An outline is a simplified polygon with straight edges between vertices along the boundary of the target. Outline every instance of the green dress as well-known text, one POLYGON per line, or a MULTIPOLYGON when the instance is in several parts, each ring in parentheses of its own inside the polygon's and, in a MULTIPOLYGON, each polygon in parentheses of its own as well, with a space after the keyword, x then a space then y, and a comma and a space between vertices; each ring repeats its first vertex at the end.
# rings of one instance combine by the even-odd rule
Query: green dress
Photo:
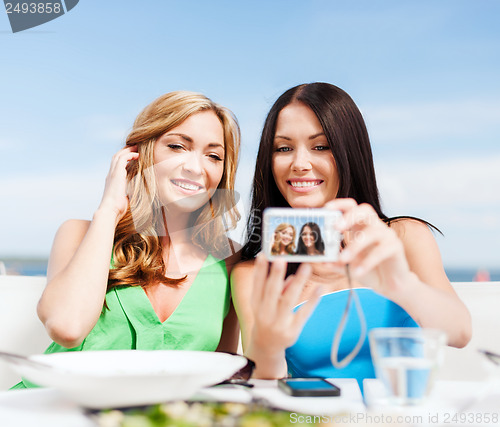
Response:
MULTIPOLYGON (((184 350, 215 351, 220 341, 224 319, 229 310, 230 292, 227 270, 224 261, 208 255, 191 286, 169 318, 162 323, 156 314, 142 286, 131 286, 113 287, 106 293, 106 301, 108 309, 104 309, 93 329, 79 346, 69 349, 54 342, 47 348, 44 354, 73 351, 118 350, 123 349, 158 350, 184 350)), ((24 379, 12 388, 16 389, 37 386, 24 379)))

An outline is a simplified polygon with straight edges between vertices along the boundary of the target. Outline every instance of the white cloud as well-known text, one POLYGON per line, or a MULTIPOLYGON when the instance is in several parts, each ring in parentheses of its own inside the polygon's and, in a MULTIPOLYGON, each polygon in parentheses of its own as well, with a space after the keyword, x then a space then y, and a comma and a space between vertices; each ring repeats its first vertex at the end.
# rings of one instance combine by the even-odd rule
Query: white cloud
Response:
POLYGON ((409 160, 395 164, 380 161, 377 169, 379 185, 385 213, 389 215, 414 215, 428 220, 440 228, 445 234, 445 239, 438 239, 440 244, 445 265, 466 267, 471 266, 484 266, 500 268, 500 192, 498 188, 500 181, 500 155, 495 156, 468 158, 464 157, 451 160, 430 160, 426 163, 409 160))
POLYGON ((496 138, 500 140, 500 102, 496 101, 475 100, 462 100, 455 102, 435 102, 418 104, 377 106, 364 108, 364 115, 369 127, 370 135, 377 144, 434 140, 438 138, 470 138, 474 142, 480 140, 477 135, 493 137, 496 133, 496 138))
MULTIPOLYGON (((0 200, 2 200, 2 208, 0 212, 0 256, 20 256, 25 255, 48 256, 53 238, 59 226, 66 220, 71 218, 90 219, 98 206, 101 198, 108 166, 104 161, 95 171, 72 171, 52 174, 44 176, 26 174, 4 178, 0 178, 0 200)), ((231 237, 238 242, 242 242, 244 238, 246 218, 249 208, 249 194, 253 173, 254 163, 252 158, 252 162, 243 162, 238 170, 236 191, 240 194, 238 208, 242 216, 237 228, 231 233, 231 237)))
POLYGON ((61 223, 67 219, 72 218, 91 219, 93 213, 97 207, 104 187, 105 171, 99 170, 94 172, 69 172, 47 176, 27 175, 0 179, 0 197, 2 201, 0 237, 0 255, 48 255, 55 232, 61 223))
POLYGON ((126 121, 124 117, 108 114, 99 114, 85 117, 81 119, 83 123, 85 138, 93 143, 100 143, 102 142, 119 146, 123 144, 132 127, 132 121, 126 121))
MULTIPOLYGON (((453 160, 430 159, 424 163, 410 159, 397 163, 386 161, 378 162, 377 169, 379 184, 385 211, 390 215, 406 214, 420 216, 434 223, 445 232, 445 239, 438 239, 446 265, 478 266, 500 266, 500 192, 497 187, 500 182, 500 155, 482 158, 457 158, 453 160)), ((94 171, 71 171, 43 176, 25 174, 16 177, 0 178, 0 199, 2 203, 0 214, 0 256, 11 255, 48 255, 54 234, 61 223, 68 218, 90 219, 98 205, 101 197, 108 165, 104 162, 94 171)), ((238 207, 243 217, 232 236, 241 242, 249 207, 249 198, 255 163, 255 158, 249 154, 242 157, 236 180, 236 189, 242 198, 238 207)), ((254 147, 247 147, 250 152, 254 147)))
POLYGON ((385 203, 390 207, 403 206, 413 210, 424 203, 437 207, 446 207, 450 208, 465 207, 472 204, 486 206, 496 205, 500 207, 500 192, 498 188, 500 181, 500 155, 485 157, 464 157, 448 160, 441 159, 415 162, 411 160, 403 161, 399 160, 397 164, 387 162, 379 162, 377 169, 379 184, 385 203))

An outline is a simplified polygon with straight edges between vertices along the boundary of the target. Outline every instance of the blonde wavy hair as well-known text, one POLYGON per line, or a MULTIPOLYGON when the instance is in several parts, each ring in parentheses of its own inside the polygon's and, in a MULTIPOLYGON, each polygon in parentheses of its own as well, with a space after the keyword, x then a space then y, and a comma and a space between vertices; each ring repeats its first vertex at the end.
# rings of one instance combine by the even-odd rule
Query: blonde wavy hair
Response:
POLYGON ((225 232, 235 227, 240 215, 235 206, 234 182, 238 159, 240 140, 240 130, 236 119, 230 111, 201 94, 184 91, 177 91, 163 95, 151 103, 137 116, 132 129, 126 140, 126 146, 138 145, 139 158, 128 163, 127 169, 129 208, 118 224, 115 231, 113 255, 113 264, 109 274, 108 288, 121 285, 145 285, 159 282, 169 285, 175 285, 183 281, 186 277, 179 279, 168 278, 163 257, 163 246, 159 235, 168 232, 158 194, 155 176, 153 151, 155 142, 160 136, 177 126, 194 114, 205 111, 214 111, 223 126, 225 152, 223 175, 215 193, 206 204, 191 214, 189 226, 193 243, 214 256, 221 258, 228 256, 228 239, 225 232))
POLYGON ((293 231, 293 235, 292 242, 285 247, 285 251, 289 254, 294 254, 295 250, 295 246, 296 230, 294 226, 288 223, 280 223, 276 228, 274 232, 274 240, 273 244, 271 248, 271 255, 280 255, 280 249, 281 239, 278 239, 278 234, 285 229, 290 227, 293 231))

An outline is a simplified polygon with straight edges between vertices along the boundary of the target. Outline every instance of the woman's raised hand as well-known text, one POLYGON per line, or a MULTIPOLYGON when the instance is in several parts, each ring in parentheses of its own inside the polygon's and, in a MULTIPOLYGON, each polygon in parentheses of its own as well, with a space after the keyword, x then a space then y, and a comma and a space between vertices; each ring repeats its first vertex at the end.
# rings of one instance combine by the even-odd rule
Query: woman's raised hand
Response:
POLYGON ((302 291, 312 272, 310 264, 302 264, 295 274, 285 279, 287 262, 279 259, 272 263, 270 270, 268 262, 263 254, 259 254, 254 264, 254 281, 251 302, 253 321, 247 355, 257 363, 258 377, 265 378, 276 378, 286 374, 284 350, 295 343, 305 323, 318 302, 322 291, 318 285, 312 293, 312 297, 297 310, 293 310, 298 303, 302 291))
POLYGON ((137 146, 133 146, 129 147, 126 147, 117 152, 113 157, 107 177, 103 196, 99 209, 103 208, 112 210, 117 215, 117 222, 121 219, 126 212, 128 207, 127 186, 127 174, 126 167, 129 161, 138 159, 139 155, 137 151, 137 146))
POLYGON ((344 269, 346 264, 349 264, 352 277, 364 285, 370 287, 389 298, 399 291, 401 286, 411 273, 405 256, 403 244, 395 232, 380 219, 371 205, 365 203, 358 205, 354 199, 337 199, 326 204, 326 208, 334 210, 340 210, 343 214, 342 218, 337 222, 335 228, 343 234, 345 245, 340 254, 339 261, 335 264, 339 272, 344 269))

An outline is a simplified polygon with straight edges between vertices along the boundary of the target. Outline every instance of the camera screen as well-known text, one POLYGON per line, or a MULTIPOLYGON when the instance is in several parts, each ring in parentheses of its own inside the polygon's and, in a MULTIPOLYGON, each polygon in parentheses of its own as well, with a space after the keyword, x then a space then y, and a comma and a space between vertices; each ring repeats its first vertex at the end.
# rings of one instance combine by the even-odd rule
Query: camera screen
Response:
POLYGON ((337 259, 340 245, 341 236, 334 228, 335 221, 341 216, 340 212, 321 209, 272 208, 264 211, 264 251, 269 259, 285 257, 290 262, 312 262, 333 261, 337 259))

